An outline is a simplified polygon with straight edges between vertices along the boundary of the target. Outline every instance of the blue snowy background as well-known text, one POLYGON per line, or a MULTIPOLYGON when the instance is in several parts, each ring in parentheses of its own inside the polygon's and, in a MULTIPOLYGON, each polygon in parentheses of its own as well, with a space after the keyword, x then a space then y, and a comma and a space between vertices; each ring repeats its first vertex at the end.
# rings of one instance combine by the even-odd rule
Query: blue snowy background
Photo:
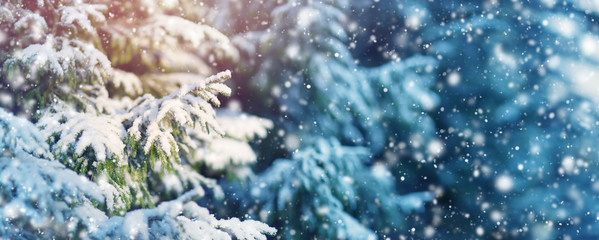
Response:
POLYGON ((261 174, 246 199, 236 201, 240 208, 251 204, 248 214, 268 214, 270 223, 285 230, 281 234, 286 237, 311 236, 362 238, 366 236, 430 238, 490 238, 571 239, 599 237, 598 162, 597 104, 599 97, 599 2, 591 0, 553 1, 369 1, 356 0, 327 2, 296 1, 296 5, 255 4, 250 12, 247 5, 223 4, 226 13, 238 20, 217 25, 222 32, 246 39, 260 35, 259 45, 247 52, 251 62, 235 70, 251 76, 252 81, 239 83, 250 91, 237 97, 249 103, 247 111, 274 119, 281 135, 266 140, 259 153, 263 159, 272 159, 285 152, 275 150, 282 141, 290 152, 291 160, 278 160, 261 174), (333 219, 349 219, 338 225, 333 219))

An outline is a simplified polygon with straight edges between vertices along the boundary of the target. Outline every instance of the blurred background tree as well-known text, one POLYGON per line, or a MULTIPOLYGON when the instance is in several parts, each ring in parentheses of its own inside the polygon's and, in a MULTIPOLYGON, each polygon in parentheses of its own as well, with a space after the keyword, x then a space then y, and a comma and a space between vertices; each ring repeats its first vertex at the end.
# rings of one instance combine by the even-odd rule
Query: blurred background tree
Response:
POLYGON ((371 155, 366 164, 372 166, 382 163, 396 179, 396 190, 401 193, 428 190, 438 196, 428 212, 415 216, 414 233, 401 228, 399 235, 425 237, 455 237, 532 238, 539 239, 596 237, 595 170, 597 155, 595 149, 598 87, 595 74, 598 47, 597 4, 592 1, 489 1, 467 3, 456 1, 327 1, 316 3, 308 1, 274 2, 249 4, 233 0, 218 6, 235 21, 214 21, 216 27, 231 35, 241 54, 258 57, 239 68, 253 79, 245 89, 257 88, 241 99, 267 95, 251 102, 268 101, 261 107, 248 107, 246 111, 257 112, 283 124, 284 131, 281 135, 290 151, 312 142, 315 136, 334 136, 344 145, 367 147, 371 155))

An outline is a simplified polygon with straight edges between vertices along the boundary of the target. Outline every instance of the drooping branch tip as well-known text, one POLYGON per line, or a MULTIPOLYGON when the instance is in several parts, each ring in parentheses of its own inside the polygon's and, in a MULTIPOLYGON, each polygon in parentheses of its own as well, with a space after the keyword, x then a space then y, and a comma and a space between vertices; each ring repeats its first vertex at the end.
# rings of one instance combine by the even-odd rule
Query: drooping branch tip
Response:
POLYGON ((219 74, 213 75, 205 79, 205 83, 206 85, 214 83, 221 83, 231 78, 231 74, 230 70, 226 70, 224 71, 217 73, 219 74))

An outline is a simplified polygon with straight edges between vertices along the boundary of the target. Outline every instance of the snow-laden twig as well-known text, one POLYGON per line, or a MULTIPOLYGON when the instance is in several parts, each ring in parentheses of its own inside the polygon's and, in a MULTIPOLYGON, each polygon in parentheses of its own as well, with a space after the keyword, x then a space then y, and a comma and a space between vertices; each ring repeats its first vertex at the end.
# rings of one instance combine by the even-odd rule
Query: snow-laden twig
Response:
POLYGON ((157 157, 162 160, 178 157, 179 148, 177 139, 185 135, 185 128, 196 126, 200 126, 202 130, 208 132, 213 131, 221 135, 224 134, 215 119, 215 112, 210 103, 219 107, 220 103, 215 94, 230 95, 230 89, 222 83, 231 77, 230 71, 226 71, 207 78, 192 85, 184 86, 179 90, 161 99, 156 99, 149 95, 145 95, 137 101, 134 107, 123 116, 124 122, 127 129, 128 144, 133 154, 137 154, 138 144, 142 147, 140 154, 144 156, 157 157))
POLYGON ((104 213, 92 206, 91 202, 103 203, 104 199, 97 186, 85 178, 66 168, 58 162, 41 159, 23 153, 14 159, 0 158, 0 199, 0 235, 11 238, 13 237, 38 238, 45 236, 65 237, 85 229, 93 229, 97 223, 106 218, 104 213))
POLYGON ((128 213, 122 217, 119 216, 113 217, 101 224, 97 231, 91 231, 91 236, 98 239, 111 238, 158 239, 158 238, 185 239, 260 239, 266 239, 266 234, 273 235, 277 231, 263 223, 251 220, 241 221, 236 218, 225 220, 220 220, 211 215, 207 209, 199 206, 191 200, 199 194, 193 190, 182 195, 175 200, 164 202, 152 209, 146 209, 136 210, 128 213))
POLYGON ((120 121, 116 118, 88 113, 79 113, 63 105, 57 105, 46 111, 36 125, 41 128, 44 139, 49 139, 52 143, 52 150, 56 156, 64 155, 75 157, 83 155, 86 150, 93 150, 93 156, 95 156, 95 161, 103 162, 109 159, 115 160, 118 166, 126 165, 124 151, 125 146, 122 140, 125 134, 125 131, 120 121))
POLYGON ((4 62, 3 67, 3 74, 10 77, 21 72, 29 73, 29 78, 35 80, 42 82, 52 80, 45 74, 49 74, 59 81, 45 83, 44 86, 48 85, 52 86, 57 85, 65 80, 71 85, 76 85, 82 83, 90 83, 96 81, 103 83, 104 78, 112 75, 112 68, 108 59, 103 53, 91 45, 87 43, 74 39, 69 39, 48 35, 43 44, 32 44, 23 49, 18 51, 4 62), (87 71, 80 70, 85 68, 87 71))
POLYGON ((228 166, 240 166, 255 163, 257 158, 252 148, 248 142, 256 138, 262 138, 266 137, 268 130, 272 128, 273 124, 270 120, 232 111, 218 111, 216 119, 219 125, 223 129, 224 137, 214 133, 208 133, 197 127, 189 130, 189 135, 186 141, 185 151, 192 154, 189 160, 191 164, 202 163, 215 170, 223 170, 228 166))
POLYGON ((0 156, 4 155, 7 150, 9 155, 15 155, 28 154, 39 157, 52 158, 52 154, 50 153, 48 144, 45 142, 45 138, 40 133, 35 126, 28 121, 22 118, 16 117, 0 108, 0 156))
POLYGON ((77 25, 87 33, 94 33, 96 30, 92 23, 92 21, 104 23, 107 20, 102 12, 107 10, 107 6, 100 4, 87 4, 83 3, 72 6, 63 6, 58 9, 58 12, 60 16, 60 20, 59 25, 72 27, 77 25))
POLYGON ((52 161, 50 153, 42 135, 35 126, 26 120, 15 117, 0 108, 0 149, 7 149, 13 155, 9 158, 0 157, 0 217, 0 235, 7 237, 39 238, 47 234, 60 237, 66 237, 70 234, 83 229, 94 229, 94 220, 88 219, 93 215, 101 216, 96 221, 102 220, 103 213, 92 206, 92 202, 103 204, 104 198, 97 186, 85 178, 68 169, 57 161, 52 161), (84 208, 87 217, 80 216, 73 208, 78 209, 84 208))

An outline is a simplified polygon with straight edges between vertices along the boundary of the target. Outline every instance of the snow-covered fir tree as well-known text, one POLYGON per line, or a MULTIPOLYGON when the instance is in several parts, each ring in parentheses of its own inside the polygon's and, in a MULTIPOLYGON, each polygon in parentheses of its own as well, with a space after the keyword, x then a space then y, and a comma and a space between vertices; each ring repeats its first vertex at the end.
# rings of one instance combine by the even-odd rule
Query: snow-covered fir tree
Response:
POLYGON ((216 219, 207 209, 196 204, 194 200, 202 197, 223 198, 223 192, 214 180, 204 174, 235 174, 257 159, 248 143, 256 136, 264 136, 272 122, 231 110, 219 118, 213 107, 222 105, 217 95, 231 95, 231 90, 224 82, 231 78, 230 71, 218 72, 220 62, 237 61, 237 55, 228 38, 212 27, 183 18, 176 6, 163 1, 15 1, 4 1, 0 6, 0 49, 2 97, 0 117, 2 142, 1 176, 2 192, 0 203, 2 219, 0 235, 12 238, 155 238, 266 239, 265 235, 276 233, 275 229, 254 220, 216 219))

